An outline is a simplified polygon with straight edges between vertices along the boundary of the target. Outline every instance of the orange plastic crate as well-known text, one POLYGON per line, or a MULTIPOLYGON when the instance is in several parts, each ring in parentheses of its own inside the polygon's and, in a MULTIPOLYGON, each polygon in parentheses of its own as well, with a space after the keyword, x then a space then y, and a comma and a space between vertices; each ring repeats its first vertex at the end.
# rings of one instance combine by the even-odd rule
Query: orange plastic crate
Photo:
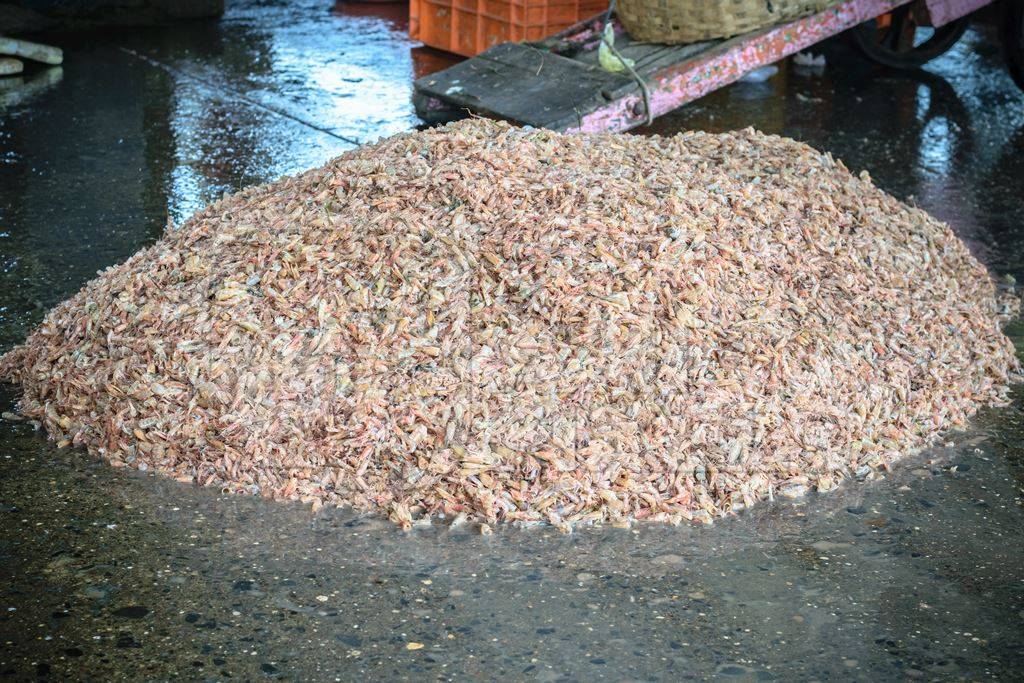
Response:
POLYGON ((409 32, 411 37, 427 45, 467 56, 473 56, 497 44, 512 41, 539 40, 570 26, 579 21, 605 11, 608 5, 607 0, 410 0, 410 17, 409 32))

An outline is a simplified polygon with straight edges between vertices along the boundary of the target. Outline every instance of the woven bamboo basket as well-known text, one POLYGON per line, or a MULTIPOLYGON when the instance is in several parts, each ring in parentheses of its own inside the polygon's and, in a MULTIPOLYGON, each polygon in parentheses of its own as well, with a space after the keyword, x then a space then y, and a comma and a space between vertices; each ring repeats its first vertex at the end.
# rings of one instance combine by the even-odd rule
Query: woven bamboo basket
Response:
POLYGON ((642 41, 677 44, 734 36, 819 11, 831 4, 833 0, 617 0, 617 14, 632 38, 642 41))

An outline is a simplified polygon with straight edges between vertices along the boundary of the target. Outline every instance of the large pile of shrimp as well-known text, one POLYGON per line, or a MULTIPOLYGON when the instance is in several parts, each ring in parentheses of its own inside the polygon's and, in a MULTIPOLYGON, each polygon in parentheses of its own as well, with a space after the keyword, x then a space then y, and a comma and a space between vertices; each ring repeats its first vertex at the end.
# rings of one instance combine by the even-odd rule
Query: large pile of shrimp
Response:
POLYGON ((62 445, 82 446, 110 461, 232 491, 382 512, 404 527, 437 519, 550 524, 707 521, 777 495, 832 489, 846 478, 885 467, 967 420, 980 406, 1004 402, 1018 362, 1001 326, 1018 308, 946 225, 892 198, 827 155, 792 140, 748 131, 725 134, 685 133, 672 138, 557 134, 474 120, 402 135, 354 150, 320 168, 224 198, 120 265, 112 267, 52 311, 24 343, 0 359, 0 375, 21 386, 20 414, 41 424, 62 445))

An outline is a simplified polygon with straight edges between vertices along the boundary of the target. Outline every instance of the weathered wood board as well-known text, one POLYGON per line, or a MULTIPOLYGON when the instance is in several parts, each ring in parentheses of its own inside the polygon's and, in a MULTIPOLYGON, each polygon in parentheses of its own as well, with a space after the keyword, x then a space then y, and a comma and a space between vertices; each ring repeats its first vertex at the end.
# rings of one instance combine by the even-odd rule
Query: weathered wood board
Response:
MULTIPOLYGON (((597 64, 597 49, 583 50, 571 58, 530 44, 506 43, 492 48, 471 59, 438 73, 419 79, 415 85, 418 98, 432 98, 452 111, 468 110, 475 113, 513 121, 522 124, 558 130, 579 126, 585 116, 628 94, 640 92, 640 87, 628 73, 609 73, 597 64)), ((617 46, 622 56, 635 60, 635 68, 641 77, 649 77, 660 69, 700 52, 715 43, 675 46, 631 42, 624 34, 617 46)))

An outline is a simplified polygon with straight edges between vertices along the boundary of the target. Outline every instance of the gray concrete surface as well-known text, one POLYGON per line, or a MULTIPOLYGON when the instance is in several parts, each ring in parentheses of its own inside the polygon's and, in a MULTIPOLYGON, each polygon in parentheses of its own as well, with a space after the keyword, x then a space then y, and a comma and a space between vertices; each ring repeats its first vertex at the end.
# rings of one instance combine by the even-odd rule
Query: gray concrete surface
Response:
MULTIPOLYGON (((950 434, 947 445, 908 459, 888 478, 846 485, 837 493, 765 506, 707 528, 585 529, 569 537, 547 529, 476 535, 469 529, 430 528, 404 534, 376 518, 329 510, 312 518, 305 508, 234 496, 107 466, 78 451, 58 451, 24 424, 0 423, 0 677, 109 680, 704 680, 1018 680, 1024 663, 1024 391, 1011 408, 984 410, 967 432, 950 434)), ((96 270, 123 259, 217 195, 315 165, 361 142, 417 125, 408 97, 413 73, 443 65, 444 58, 415 47, 402 33, 405 7, 243 0, 229 4, 223 21, 59 39, 68 56, 63 70, 35 70, 16 83, 0 83, 0 351, 20 341, 48 308, 77 290, 96 270)), ((830 44, 824 73, 802 73, 787 63, 768 83, 732 86, 656 122, 652 131, 667 134, 689 128, 722 130, 750 125, 808 141, 871 173, 879 185, 949 221, 997 273, 1024 277, 1024 99, 1002 71, 989 27, 981 23, 955 50, 916 74, 897 74, 861 64, 840 44, 830 44)), ((9 410, 15 396, 0 387, 0 409, 9 410)))

